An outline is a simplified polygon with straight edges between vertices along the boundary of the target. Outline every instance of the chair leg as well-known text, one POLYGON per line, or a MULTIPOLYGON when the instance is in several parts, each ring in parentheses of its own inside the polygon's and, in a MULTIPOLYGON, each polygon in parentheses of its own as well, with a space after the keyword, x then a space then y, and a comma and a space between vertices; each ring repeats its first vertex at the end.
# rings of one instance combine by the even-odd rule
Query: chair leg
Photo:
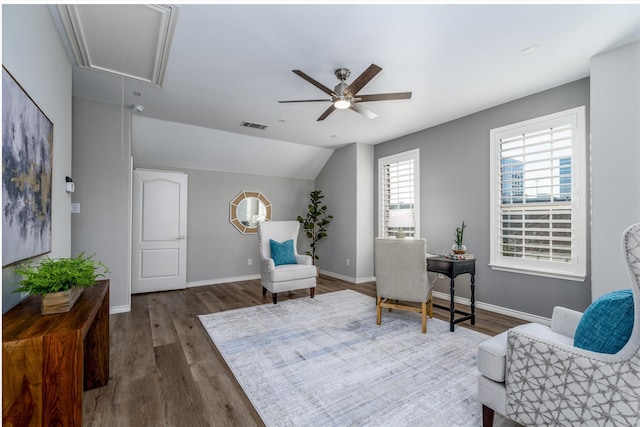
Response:
POLYGON ((381 297, 377 297, 377 319, 376 324, 379 325, 381 324, 382 306, 381 308, 382 299, 381 297))
POLYGON ((422 317, 422 333, 425 334, 426 334, 427 330, 427 322, 426 318, 427 314, 427 305, 426 301, 423 301, 422 304, 422 309, 421 313, 422 317))
POLYGON ((432 293, 429 294, 428 305, 428 314, 430 318, 433 318, 433 298, 432 293))
POLYGON ((262 289, 262 293, 263 297, 265 294, 266 296, 267 290, 263 285, 262 289))
POLYGON ((311 287, 313 288, 310 288, 310 297, 313 298, 314 298, 315 294, 315 287, 311 287))
POLYGON ((272 296, 273 304, 277 304, 277 293, 272 293, 272 296))
POLYGON ((493 427, 494 410, 484 405, 482 405, 483 417, 483 427, 493 427))

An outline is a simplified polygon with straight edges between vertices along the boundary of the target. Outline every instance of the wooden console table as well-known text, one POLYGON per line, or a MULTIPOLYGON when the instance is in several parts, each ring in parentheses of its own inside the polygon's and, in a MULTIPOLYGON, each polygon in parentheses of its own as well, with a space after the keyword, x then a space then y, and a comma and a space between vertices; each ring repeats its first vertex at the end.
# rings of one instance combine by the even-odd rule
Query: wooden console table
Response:
POLYGON ((107 384, 109 377, 109 280, 101 280, 98 285, 85 289, 69 313, 40 315, 40 296, 30 296, 3 315, 2 381, 3 425, 26 426, 82 426, 82 405, 83 390, 99 387, 107 384))

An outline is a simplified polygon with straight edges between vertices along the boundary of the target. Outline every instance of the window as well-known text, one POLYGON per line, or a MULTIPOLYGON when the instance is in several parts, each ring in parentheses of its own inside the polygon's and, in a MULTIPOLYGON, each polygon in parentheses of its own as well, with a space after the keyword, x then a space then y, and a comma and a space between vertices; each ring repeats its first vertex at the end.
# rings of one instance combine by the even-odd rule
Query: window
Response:
POLYGON ((378 162, 379 192, 379 220, 378 237, 395 237, 399 229, 404 230, 406 237, 419 237, 419 149, 413 150, 382 158, 378 162))
POLYGON ((584 280, 586 273, 586 212, 587 206, 586 169, 585 107, 578 107, 573 109, 495 129, 490 131, 491 157, 491 267, 495 269, 575 280, 584 280))

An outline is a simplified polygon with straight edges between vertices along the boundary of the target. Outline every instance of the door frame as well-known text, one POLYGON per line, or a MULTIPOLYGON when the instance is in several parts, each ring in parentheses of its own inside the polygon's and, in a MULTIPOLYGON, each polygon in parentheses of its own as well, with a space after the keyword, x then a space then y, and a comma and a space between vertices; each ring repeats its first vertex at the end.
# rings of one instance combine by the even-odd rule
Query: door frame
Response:
MULTIPOLYGON (((161 174, 185 176, 186 180, 186 192, 188 195, 188 174, 184 172, 167 170, 144 168, 137 168, 133 166, 133 162, 132 160, 131 179, 131 189, 130 194, 131 198, 130 221, 130 240, 129 238, 130 252, 129 262, 130 266, 129 271, 130 282, 129 289, 129 296, 133 295, 133 286, 134 280, 133 276, 134 270, 133 264, 139 254, 134 253, 135 246, 133 241, 134 223, 134 189, 135 181, 134 176, 135 172, 148 172, 161 174)), ((184 272, 185 280, 184 287, 186 290, 187 284, 186 278, 187 270, 187 247, 188 243, 186 239, 188 223, 185 222, 184 237, 185 235, 184 248, 185 257, 184 266, 184 272)), ((185 221, 187 221, 188 210, 188 201, 185 201, 185 221)), ((184 289, 182 288, 175 288, 178 289, 184 289)))

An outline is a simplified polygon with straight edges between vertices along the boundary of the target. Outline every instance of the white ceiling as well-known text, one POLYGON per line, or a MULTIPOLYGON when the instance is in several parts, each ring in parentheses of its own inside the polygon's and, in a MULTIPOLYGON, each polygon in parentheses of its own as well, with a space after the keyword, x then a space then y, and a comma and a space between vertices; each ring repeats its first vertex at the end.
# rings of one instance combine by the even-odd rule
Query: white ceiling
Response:
MULTIPOLYGON (((335 4, 181 4, 178 11, 162 88, 75 66, 73 76, 73 95, 119 105, 143 104, 142 116, 152 128, 155 119, 224 132, 251 136, 238 142, 244 151, 260 146, 266 154, 263 163, 287 149, 283 142, 324 148, 323 152, 354 142, 375 144, 411 133, 484 109, 588 76, 591 56, 640 38, 640 3, 621 4, 335 4), (328 98, 324 93, 291 71, 297 68, 332 89, 338 82, 333 71, 341 66, 352 70, 348 84, 373 62, 383 69, 359 94, 412 91, 411 100, 369 102, 364 105, 379 115, 373 121, 350 110, 336 111, 324 121, 315 121, 329 105, 325 103, 279 104, 279 100, 328 98), (266 130, 241 127, 243 121, 266 124, 266 130), (537 44, 539 49, 524 54, 522 50, 537 44)), ((185 164, 217 153, 183 140, 181 145, 185 164)), ((110 44, 126 60, 129 47, 105 30, 100 47, 110 44)), ((147 151, 172 152, 159 144, 175 145, 176 141, 166 137, 155 145, 148 143, 136 153, 141 161, 147 151)), ((220 151, 217 161, 224 164, 228 151, 220 151)), ((92 6, 124 9, 129 5, 92 6)), ((226 163, 235 170, 244 171, 243 166, 226 163)), ((175 155, 164 162, 177 161, 175 155)))

